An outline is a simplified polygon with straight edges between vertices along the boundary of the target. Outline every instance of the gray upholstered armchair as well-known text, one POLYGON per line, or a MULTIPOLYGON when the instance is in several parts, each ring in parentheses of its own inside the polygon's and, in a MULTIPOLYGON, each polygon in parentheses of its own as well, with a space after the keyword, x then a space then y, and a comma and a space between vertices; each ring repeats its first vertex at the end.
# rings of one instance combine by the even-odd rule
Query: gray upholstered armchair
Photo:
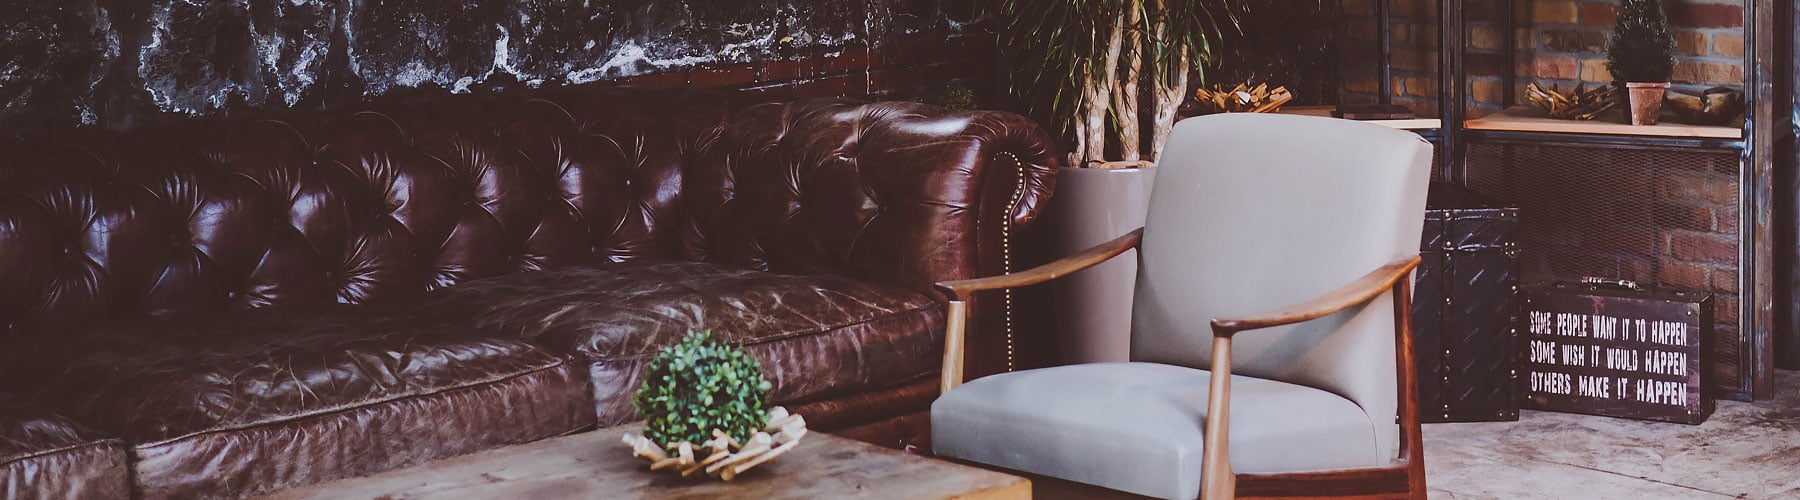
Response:
POLYGON ((1225 114, 1186 120, 1177 125, 1159 168, 1145 228, 1100 246, 1026 272, 938 284, 951 299, 941 397, 932 406, 933 447, 938 455, 1157 497, 1308 496, 1362 495, 1424 497, 1425 491, 1408 311, 1431 160, 1431 145, 1410 133, 1344 120, 1261 114, 1225 114), (1001 374, 963 383, 961 372, 963 325, 961 301, 976 292, 1042 283, 1096 264, 1136 248, 1140 262, 1132 315, 1132 362, 1076 365, 1001 374))

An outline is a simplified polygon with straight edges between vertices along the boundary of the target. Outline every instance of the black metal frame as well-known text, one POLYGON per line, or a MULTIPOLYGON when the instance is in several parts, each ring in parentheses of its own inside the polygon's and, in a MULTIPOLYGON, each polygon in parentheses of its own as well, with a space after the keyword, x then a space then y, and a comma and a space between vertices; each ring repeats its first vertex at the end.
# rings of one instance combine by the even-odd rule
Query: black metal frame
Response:
MULTIPOLYGON (((1463 124, 1466 118, 1466 95, 1467 81, 1464 63, 1466 43, 1465 36, 1467 29, 1462 0, 1440 0, 1439 11, 1440 48, 1439 53, 1440 90, 1439 95, 1440 134, 1439 163, 1444 181, 1465 185, 1465 168, 1464 155, 1466 151, 1462 143, 1463 124), (1453 46, 1458 50, 1448 50, 1453 46)), ((1511 2, 1507 0, 1509 12, 1511 2)))
MULTIPOLYGON (((1773 396, 1772 371, 1777 355, 1775 339, 1781 338, 1783 366, 1800 369, 1800 305, 1789 304, 1795 291, 1775 286, 1776 270, 1789 283, 1800 283, 1800 244, 1796 244, 1800 228, 1799 175, 1782 168, 1783 193, 1781 229, 1777 231, 1774 192, 1776 184, 1775 149, 1784 148, 1784 164, 1796 163, 1795 136, 1799 135, 1793 114, 1800 110, 1800 96, 1792 95, 1792 79, 1785 82, 1788 97, 1779 108, 1773 102, 1778 74, 1800 79, 1792 47, 1795 26, 1800 26, 1800 13, 1790 4, 1773 0, 1747 0, 1745 11, 1745 91, 1748 104, 1741 139, 1734 139, 1476 130, 1465 129, 1468 84, 1465 64, 1467 21, 1462 0, 1439 0, 1440 130, 1419 132, 1437 143, 1442 179, 1466 185, 1466 142, 1528 143, 1588 147, 1730 150, 1740 151, 1739 185, 1740 251, 1739 265, 1740 329, 1745 336, 1747 369, 1740 386, 1750 388, 1747 393, 1722 395, 1734 399, 1765 399, 1773 396), (1782 298, 1782 322, 1776 330, 1776 298, 1782 298), (1778 243, 1783 249, 1779 263, 1774 250, 1778 243)), ((1389 0, 1377 1, 1381 43, 1381 103, 1391 103, 1391 27, 1389 0)), ((1515 57, 1513 0, 1504 0, 1503 24, 1509 61, 1515 57)), ((1505 75, 1505 106, 1513 105, 1514 74, 1505 75)))
POLYGON ((1392 104, 1392 66, 1391 62, 1392 46, 1390 33, 1392 25, 1391 20, 1391 0, 1379 0, 1376 5, 1377 12, 1379 44, 1379 78, 1378 87, 1380 94, 1378 98, 1378 104, 1385 106, 1392 104))
POLYGON ((1692 137, 1633 136, 1626 135, 1491 130, 1462 130, 1463 136, 1467 139, 1478 142, 1522 143, 1568 146, 1609 146, 1662 149, 1701 149, 1743 151, 1746 147, 1746 141, 1739 139, 1692 137))
POLYGON ((1782 96, 1772 103, 1769 152, 1776 159, 1773 185, 1778 196, 1774 203, 1774 239, 1776 247, 1784 250, 1774 255, 1777 275, 1785 279, 1786 286, 1776 287, 1772 297, 1776 310, 1774 314, 1783 328, 1774 338, 1777 365, 1784 369, 1800 369, 1800 306, 1794 303, 1800 296, 1793 286, 1800 283, 1800 220, 1800 162, 1800 131, 1795 114, 1800 112, 1800 95, 1795 94, 1800 80, 1800 53, 1793 45, 1800 42, 1795 32, 1800 31, 1800 9, 1792 2, 1779 2, 1769 10, 1768 21, 1774 26, 1767 32, 1768 51, 1759 51, 1772 59, 1770 75, 1779 75, 1772 78, 1771 96, 1782 96))
POLYGON ((1742 136, 1745 141, 1740 168, 1740 225, 1743 241, 1739 246, 1743 257, 1739 267, 1740 289, 1747 288, 1740 293, 1740 322, 1750 321, 1750 328, 1740 327, 1750 348, 1750 369, 1744 374, 1753 399, 1766 399, 1774 396, 1773 377, 1776 355, 1774 340, 1775 336, 1793 333, 1793 325, 1787 324, 1777 331, 1774 319, 1775 272, 1779 264, 1775 258, 1774 180, 1775 108, 1773 103, 1775 42, 1776 0, 1748 0, 1745 9, 1745 88, 1747 104, 1742 136))

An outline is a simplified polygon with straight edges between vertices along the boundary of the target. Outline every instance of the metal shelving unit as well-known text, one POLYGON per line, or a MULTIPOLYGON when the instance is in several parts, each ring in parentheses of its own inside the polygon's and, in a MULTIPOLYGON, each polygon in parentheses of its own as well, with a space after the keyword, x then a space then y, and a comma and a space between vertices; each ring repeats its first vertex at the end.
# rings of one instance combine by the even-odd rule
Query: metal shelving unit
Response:
MULTIPOLYGON (((1778 140, 1789 141, 1793 135, 1791 119, 1777 116, 1773 92, 1778 38, 1791 41, 1791 25, 1778 32, 1776 0, 1745 0, 1745 90, 1748 107, 1740 133, 1734 137, 1711 130, 1691 134, 1669 133, 1650 135, 1615 128, 1596 128, 1591 132, 1561 128, 1534 129, 1528 125, 1494 126, 1467 119, 1469 81, 1465 65, 1468 21, 1462 0, 1438 0, 1440 45, 1439 60, 1441 127, 1419 132, 1438 143, 1441 179, 1463 185, 1469 184, 1468 153, 1471 144, 1494 144, 1737 154, 1738 262, 1739 329, 1742 334, 1740 391, 1721 396, 1738 399, 1765 399, 1773 396, 1772 373, 1776 356, 1774 337, 1791 334, 1789 324, 1800 320, 1800 312, 1783 308, 1783 325, 1775 324, 1776 270, 1774 175, 1774 151, 1778 140), (1775 134, 1778 124, 1786 124, 1780 137, 1775 134)), ((1381 31, 1381 102, 1391 103, 1391 56, 1389 0, 1378 0, 1377 13, 1381 31)), ((1513 0, 1502 0, 1506 14, 1501 22, 1506 39, 1505 49, 1509 61, 1515 60, 1513 0)), ((1800 259, 1800 253, 1791 242, 1782 249, 1783 264, 1800 259)), ((1782 23, 1800 23, 1800 15, 1784 6, 1782 23)), ((1513 74, 1505 77, 1506 105, 1512 105, 1513 74)), ((1792 71, 1791 52, 1778 64, 1792 71)), ((1788 342, 1797 359, 1800 355, 1800 342, 1788 342)), ((1782 268, 1780 277, 1800 276, 1782 268)), ((1799 99, 1782 108, 1791 111, 1799 99)))

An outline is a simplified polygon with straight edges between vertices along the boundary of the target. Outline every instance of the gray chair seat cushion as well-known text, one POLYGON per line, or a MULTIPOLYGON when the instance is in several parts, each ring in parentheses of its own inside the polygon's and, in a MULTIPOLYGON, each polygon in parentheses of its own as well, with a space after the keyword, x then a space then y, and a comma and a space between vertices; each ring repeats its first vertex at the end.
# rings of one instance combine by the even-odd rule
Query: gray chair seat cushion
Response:
MULTIPOLYGON (((1008 373, 974 380, 943 395, 932 405, 933 448, 940 455, 1150 496, 1189 499, 1198 497, 1203 453, 1203 432, 1210 377, 1207 371, 1171 365, 1136 362, 1087 364, 1008 373)), ((1340 396, 1319 389, 1258 378, 1233 376, 1229 441, 1232 466, 1237 473, 1301 472, 1382 466, 1391 458, 1378 451, 1375 423, 1360 407, 1340 396)))

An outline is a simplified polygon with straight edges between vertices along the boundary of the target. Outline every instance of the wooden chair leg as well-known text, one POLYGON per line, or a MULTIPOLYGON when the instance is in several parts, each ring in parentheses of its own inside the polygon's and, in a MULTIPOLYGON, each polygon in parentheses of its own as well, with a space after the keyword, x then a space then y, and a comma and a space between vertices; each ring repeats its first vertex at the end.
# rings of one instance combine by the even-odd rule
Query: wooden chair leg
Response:
POLYGON ((945 339, 945 349, 940 374, 940 394, 944 394, 964 383, 963 370, 964 370, 966 326, 967 320, 967 303, 960 300, 952 300, 947 303, 947 321, 945 339))
POLYGON ((1393 286, 1395 323, 1397 331, 1396 342, 1397 374, 1400 380, 1400 405, 1399 420, 1402 441, 1400 460, 1405 462, 1407 468, 1410 497, 1418 499, 1426 499, 1427 486, 1425 477, 1421 422, 1419 415, 1417 368, 1414 351, 1414 334, 1412 322, 1412 281, 1411 277, 1395 281, 1393 286))
MULTIPOLYGON (((1425 499, 1428 493, 1424 465, 1421 422, 1418 415, 1418 388, 1411 317, 1412 283, 1410 279, 1399 279, 1390 288, 1394 295, 1395 333, 1398 403, 1397 413, 1401 439, 1399 456, 1388 467, 1311 473, 1229 475, 1235 486, 1228 495, 1216 492, 1209 481, 1214 481, 1211 469, 1202 472, 1202 498, 1210 500, 1231 498, 1260 499, 1266 498, 1425 499)), ((1212 437, 1211 414, 1209 414, 1208 440, 1212 437)), ((1218 394, 1218 378, 1214 377, 1214 394, 1218 394)), ((1215 339, 1215 353, 1222 352, 1215 339)), ((1229 356, 1229 343, 1223 351, 1229 356)))
POLYGON ((1231 349, 1231 337, 1227 335, 1215 335, 1213 341, 1213 358, 1211 367, 1208 409, 1205 424, 1203 467, 1201 482, 1201 498, 1212 500, 1233 498, 1237 480, 1230 466, 1228 453, 1231 349))

